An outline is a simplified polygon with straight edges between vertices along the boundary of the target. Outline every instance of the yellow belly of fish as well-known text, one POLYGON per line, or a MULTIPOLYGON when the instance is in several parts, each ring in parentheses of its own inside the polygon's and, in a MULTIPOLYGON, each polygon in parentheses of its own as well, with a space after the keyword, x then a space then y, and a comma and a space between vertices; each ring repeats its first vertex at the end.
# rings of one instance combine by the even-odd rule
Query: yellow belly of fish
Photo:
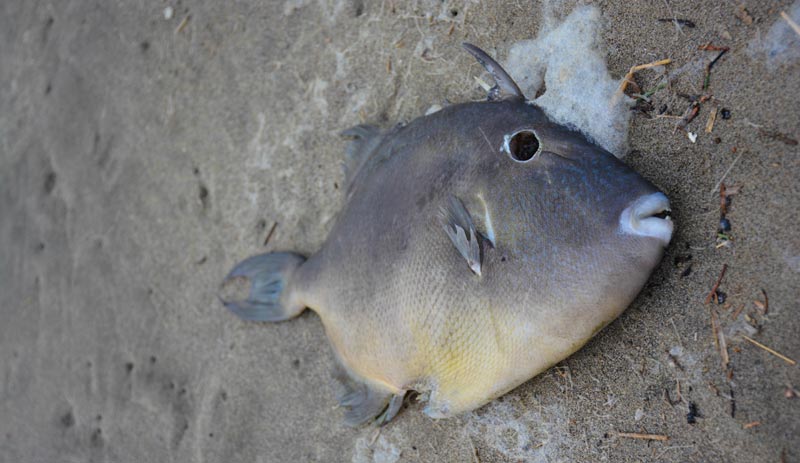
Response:
POLYGON ((382 341, 382 331, 393 327, 370 325, 362 325, 357 334, 329 329, 328 335, 343 364, 360 379, 373 386, 397 394, 411 389, 430 394, 426 413, 433 417, 446 417, 476 408, 502 395, 555 364, 580 347, 584 343, 550 336, 544 332, 546 327, 539 327, 517 315, 500 309, 486 308, 459 312, 463 316, 455 317, 446 311, 426 319, 419 316, 420 311, 409 310, 399 323, 403 324, 402 330, 409 330, 406 342, 390 345, 382 341))
POLYGON ((440 326, 411 326, 420 349, 418 361, 423 377, 431 389, 430 404, 426 412, 434 417, 445 417, 475 408, 509 391, 528 379, 561 360, 566 349, 571 351, 571 342, 552 338, 541 333, 537 336, 535 327, 500 309, 490 308, 470 313, 463 317, 450 317, 440 326))

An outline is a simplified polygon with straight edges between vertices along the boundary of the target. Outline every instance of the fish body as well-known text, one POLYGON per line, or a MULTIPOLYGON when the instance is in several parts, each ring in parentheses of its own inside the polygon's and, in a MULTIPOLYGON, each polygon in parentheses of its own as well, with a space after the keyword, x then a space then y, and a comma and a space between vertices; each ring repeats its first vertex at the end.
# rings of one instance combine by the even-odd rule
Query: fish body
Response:
POLYGON ((673 231, 666 196, 610 153, 589 142, 582 134, 551 122, 541 110, 527 100, 498 64, 475 47, 470 50, 498 81, 488 101, 457 104, 386 131, 362 125, 345 132, 352 140, 347 165, 346 203, 321 250, 306 259, 291 253, 262 254, 243 261, 228 276, 248 278, 252 289, 245 300, 224 302, 235 313, 248 320, 287 320, 309 307, 319 315, 342 368, 344 391, 339 402, 348 409, 345 420, 355 425, 375 418, 384 423, 396 414, 407 391, 418 391, 427 402, 424 413, 439 419, 473 409, 503 394, 575 352, 630 304, 658 263, 673 231))

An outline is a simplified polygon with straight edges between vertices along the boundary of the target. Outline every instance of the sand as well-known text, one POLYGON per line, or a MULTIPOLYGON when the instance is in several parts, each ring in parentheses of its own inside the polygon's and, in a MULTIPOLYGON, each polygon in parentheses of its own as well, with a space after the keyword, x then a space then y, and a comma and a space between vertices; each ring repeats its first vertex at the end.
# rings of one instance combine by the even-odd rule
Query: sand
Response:
POLYGON ((558 19, 573 10, 576 2, 360 1, 40 1, 9 0, 0 3, 0 341, 0 460, 11 462, 187 462, 382 461, 775 462, 800 460, 800 399, 788 397, 800 386, 800 370, 745 340, 740 333, 800 361, 800 234, 800 162, 796 141, 800 136, 800 40, 781 21, 780 10, 798 16, 790 1, 745 2, 746 14, 733 2, 595 1, 607 26, 602 32, 611 76, 621 78, 631 66, 671 57, 672 65, 636 74, 642 90, 652 89, 670 72, 669 86, 654 94, 650 117, 637 110, 631 118, 626 162, 669 193, 678 229, 663 261, 633 305, 578 353, 500 399, 472 413, 446 420, 430 421, 414 402, 377 435, 373 428, 344 428, 330 377, 334 360, 319 320, 312 312, 280 325, 244 323, 227 312, 216 299, 217 286, 234 263, 258 251, 293 250, 309 254, 320 247, 343 200, 341 162, 345 145, 336 132, 362 121, 388 125, 420 116, 432 105, 482 98, 474 77, 487 76, 458 45, 467 39, 505 60, 513 45, 536 36, 547 10, 558 19), (698 139, 674 132, 675 119, 653 117, 666 104, 665 114, 682 115, 691 103, 677 94, 702 94, 703 67, 716 53, 697 50, 708 41, 731 49, 712 69, 709 91, 714 95, 688 128, 698 139), (716 248, 720 201, 715 187, 726 172, 725 184, 740 186, 728 210, 733 245, 716 248), (727 296, 724 304, 703 304, 724 263, 729 267, 719 289, 727 296), (725 369, 712 332, 712 311, 717 317, 730 360, 725 369), (703 130, 713 107, 730 109, 730 120, 718 116, 710 135, 703 130), (619 437, 616 431, 668 435, 666 442, 619 437), (674 17, 693 20, 693 29, 657 20, 674 17), (752 301, 764 301, 762 288, 770 298, 766 314, 752 301))

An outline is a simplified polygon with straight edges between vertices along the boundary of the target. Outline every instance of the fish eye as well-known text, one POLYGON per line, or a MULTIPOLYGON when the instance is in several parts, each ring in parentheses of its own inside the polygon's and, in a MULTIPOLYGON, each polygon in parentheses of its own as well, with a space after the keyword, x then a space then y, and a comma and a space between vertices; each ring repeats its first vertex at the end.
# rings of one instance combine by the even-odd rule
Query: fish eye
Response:
POLYGON ((523 129, 510 135, 506 135, 502 150, 509 154, 512 159, 519 162, 527 162, 536 156, 541 150, 540 142, 535 132, 529 129, 523 129))

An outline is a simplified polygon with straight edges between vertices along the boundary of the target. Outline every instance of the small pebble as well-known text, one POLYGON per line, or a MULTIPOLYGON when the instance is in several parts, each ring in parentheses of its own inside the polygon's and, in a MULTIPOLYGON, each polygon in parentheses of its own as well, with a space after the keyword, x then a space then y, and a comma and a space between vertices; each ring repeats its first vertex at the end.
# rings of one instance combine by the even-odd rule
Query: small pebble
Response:
POLYGON ((166 6, 163 11, 163 15, 165 20, 169 20, 173 17, 174 11, 174 9, 170 6, 166 6))
POLYGON ((690 402, 688 406, 688 412, 686 417, 688 425, 689 424, 695 424, 697 418, 701 417, 698 411, 696 404, 692 402, 690 402))
POLYGON ((720 112, 722 119, 726 120, 730 119, 731 115, 731 111, 726 108, 722 108, 720 112))
POLYGON ((719 231, 725 233, 729 232, 731 230, 731 226, 730 221, 726 218, 724 217, 720 219, 719 226, 719 231))
POLYGON ((720 305, 725 303, 727 295, 723 292, 718 290, 717 292, 716 290, 716 295, 717 303, 720 305))

